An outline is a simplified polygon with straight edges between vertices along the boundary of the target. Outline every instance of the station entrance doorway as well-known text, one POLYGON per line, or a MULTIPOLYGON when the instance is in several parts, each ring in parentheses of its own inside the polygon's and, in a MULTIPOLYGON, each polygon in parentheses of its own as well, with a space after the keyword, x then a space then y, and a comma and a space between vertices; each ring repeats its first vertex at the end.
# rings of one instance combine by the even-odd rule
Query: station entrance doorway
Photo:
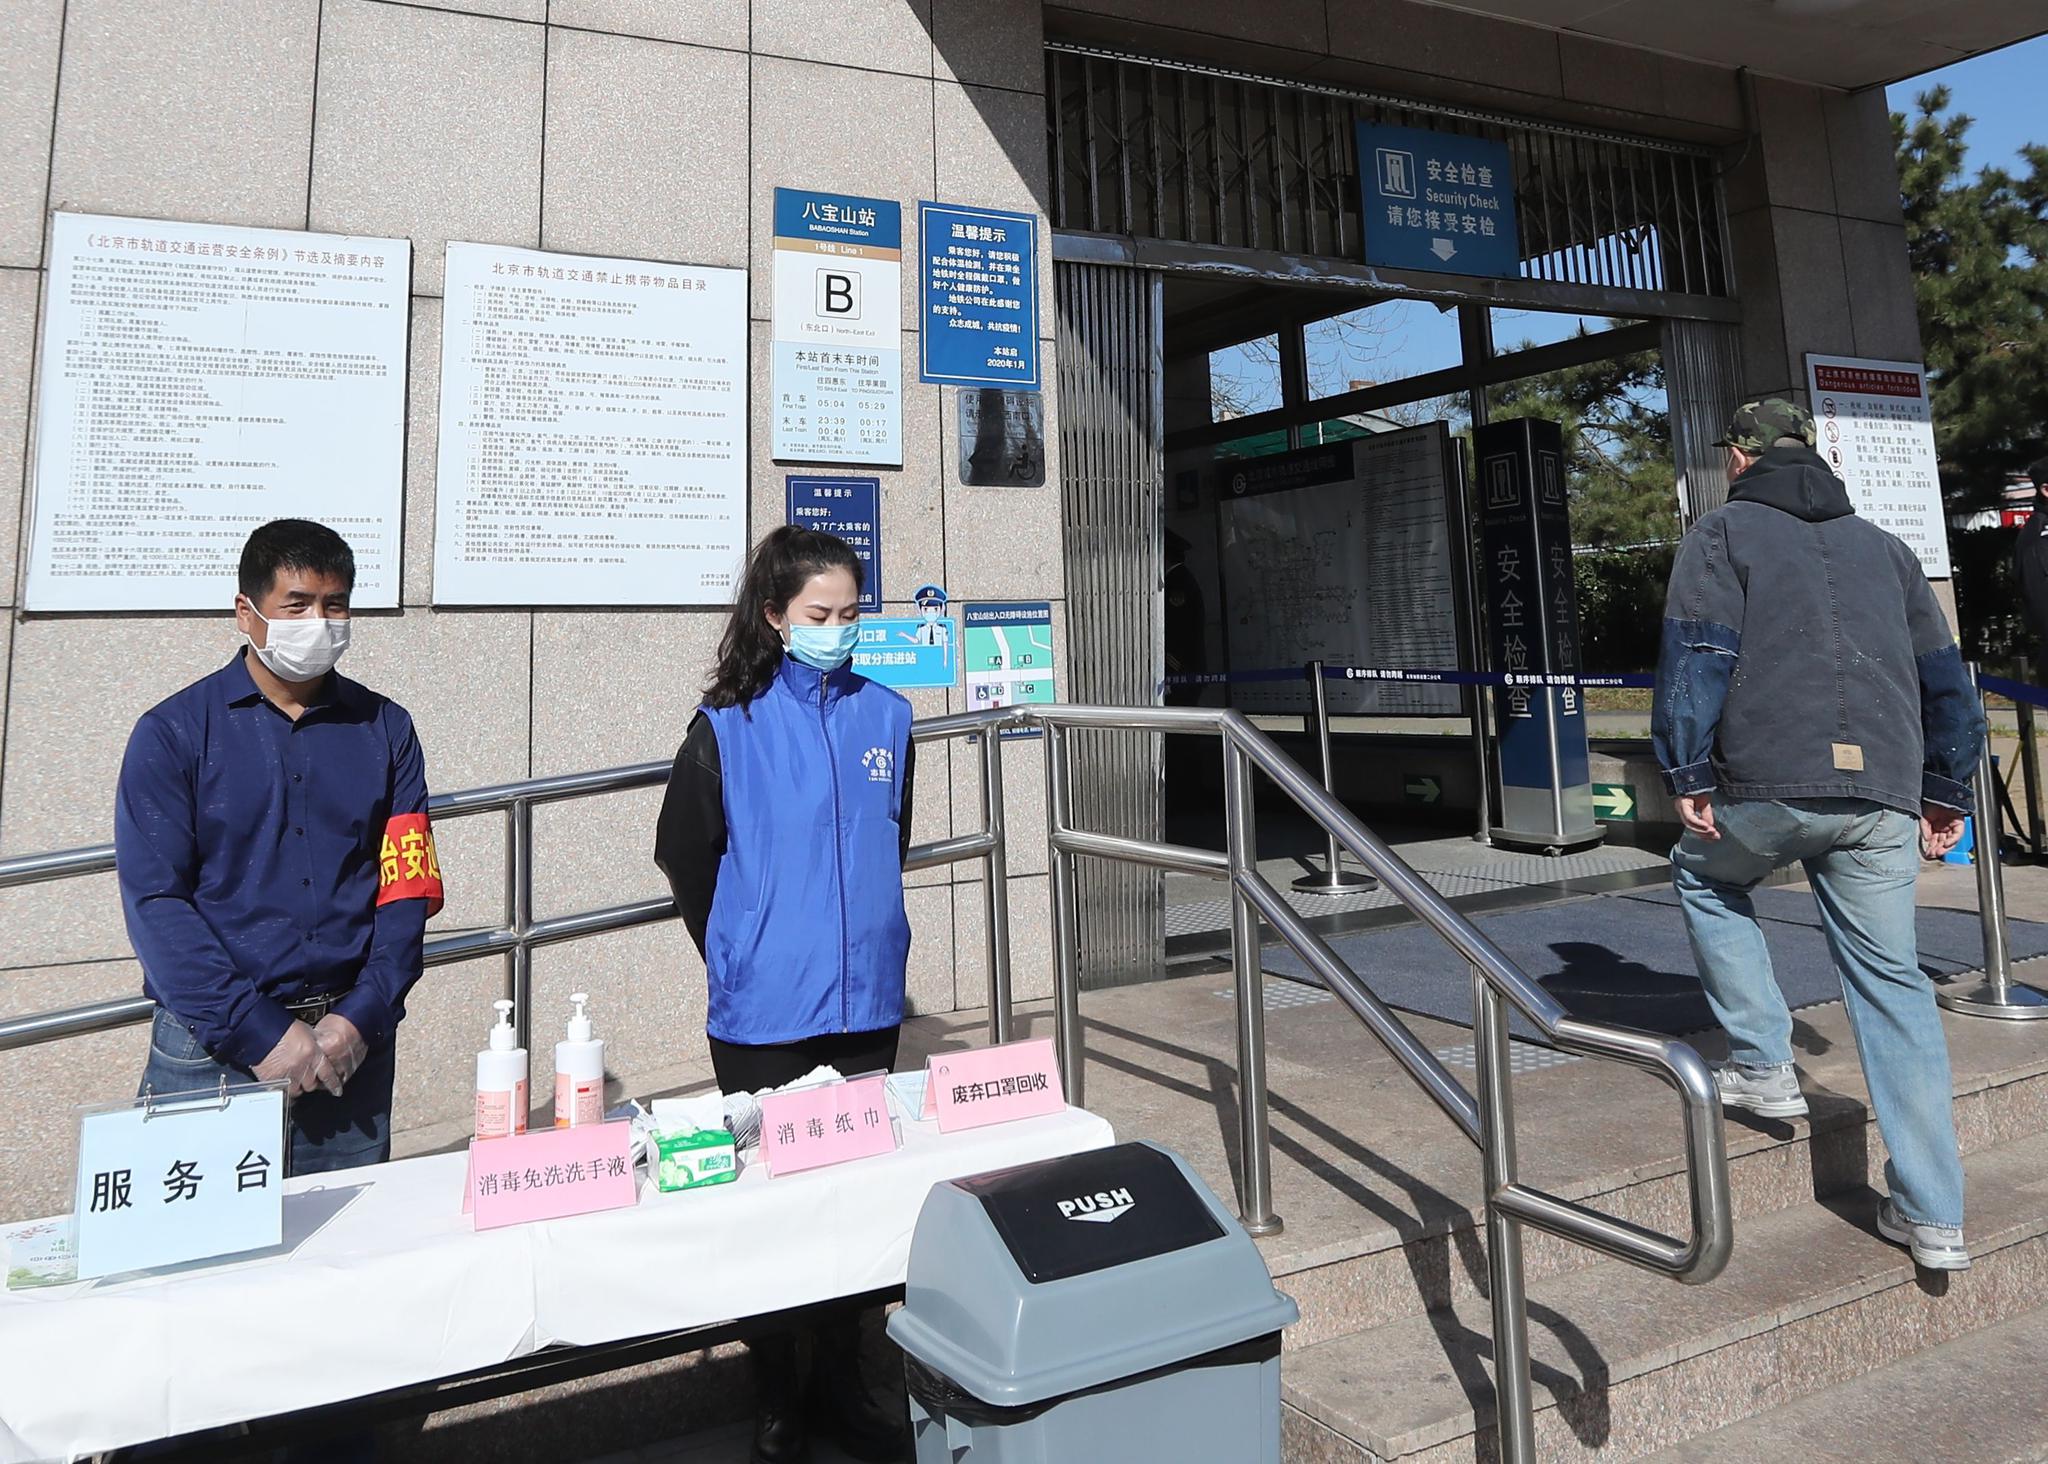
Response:
MULTIPOLYGON (((1572 517, 1571 558, 1602 557, 1616 582, 1655 581, 1685 523, 1726 496, 1712 439, 1741 393, 1734 304, 1712 160, 1696 149, 1052 47, 1049 57, 1070 696, 1079 701, 1235 706, 1317 769, 1305 665, 1481 671, 1499 657, 1477 559, 1474 433, 1519 418, 1557 423, 1572 517), (1505 139, 1515 156, 1522 277, 1494 280, 1373 267, 1325 251, 1360 247, 1355 123, 1381 119, 1505 139)), ((1500 816, 1489 699, 1458 683, 1381 683, 1329 679, 1335 792, 1369 819, 1479 831, 1500 816)), ((1213 742, 1103 735, 1095 748, 1075 740, 1075 815, 1105 832, 1219 847, 1222 797, 1213 742)), ((1084 985, 1157 975, 1165 939, 1162 877, 1130 866, 1082 864, 1076 869, 1084 985)), ((1586 670, 1644 670, 1644 628, 1625 614, 1590 619, 1586 670)), ((1261 850, 1289 837, 1269 819, 1261 850)))

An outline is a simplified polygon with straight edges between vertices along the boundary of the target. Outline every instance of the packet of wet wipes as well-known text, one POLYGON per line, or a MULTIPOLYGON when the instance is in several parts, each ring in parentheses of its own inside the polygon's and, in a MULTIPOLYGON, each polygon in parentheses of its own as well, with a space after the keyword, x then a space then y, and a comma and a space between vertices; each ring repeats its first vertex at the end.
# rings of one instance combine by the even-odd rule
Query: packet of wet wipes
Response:
POLYGON ((654 1171, 658 1190, 668 1192, 731 1182, 738 1177, 737 1148, 732 1134, 724 1129, 696 1129, 686 1133, 657 1133, 653 1138, 654 1171))

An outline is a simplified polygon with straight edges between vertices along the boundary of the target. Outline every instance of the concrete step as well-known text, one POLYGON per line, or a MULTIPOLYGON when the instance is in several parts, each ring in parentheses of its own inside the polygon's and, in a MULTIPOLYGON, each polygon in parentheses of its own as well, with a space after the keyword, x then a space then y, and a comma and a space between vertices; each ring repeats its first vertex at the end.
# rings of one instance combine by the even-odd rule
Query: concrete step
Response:
POLYGON ((1791 1459, 1806 1464, 1920 1464, 1934 1458, 1946 1464, 2016 1464, 2048 1458, 2048 1409, 2040 1398, 2043 1356, 2048 1354, 2048 1309, 2039 1309, 1648 1457, 1644 1464, 1754 1464, 1758 1460, 1791 1459))
MULTIPOLYGON (((1541 1459, 1629 1459, 1777 1407, 1978 1329, 2015 1317, 2048 1301, 2048 1135, 1986 1149, 1967 1160, 1974 1271, 1952 1277, 1920 1275, 1905 1252, 1876 1237, 1870 1191, 1812 1202, 1738 1222, 1734 1257, 1724 1276, 1705 1287, 1684 1287, 1613 1261, 1531 1283, 1529 1317, 1538 1406, 1537 1443, 1541 1459)), ((1300 1350, 1283 1363, 1285 1454, 1290 1461, 1449 1464, 1493 1458, 1490 1315, 1477 1298, 1300 1350)))
MULTIPOLYGON (((1477 1152, 1469 1151, 1472 1180, 1465 1205, 1363 1229, 1341 1253, 1292 1253, 1284 1236, 1264 1247, 1276 1278, 1301 1304, 1304 1319, 1286 1337, 1294 1350, 1421 1312, 1469 1304, 1480 1299, 1486 1273, 1477 1207, 1477 1152)), ((1823 1079, 1807 1081, 1810 1117, 1788 1122, 1731 1113, 1726 1126, 1732 1204, 1738 1226, 1813 1201, 1883 1186, 1885 1153, 1853 1053, 1828 1056, 1823 1079)), ((1531 1173, 1537 1147, 1524 1140, 1524 1176, 1558 1194, 1642 1225, 1682 1236, 1690 1225, 1674 1105, 1661 1087, 1643 1081, 1619 1094, 1605 1085, 1637 1080, 1590 1062, 1572 1076, 1601 1086, 1567 1098, 1527 1090, 1558 1083, 1549 1071, 1516 1079, 1524 1122, 1542 1106, 1562 1100, 1626 1105, 1641 1100, 1646 1121, 1670 1133, 1668 1156, 1608 1170, 1581 1163, 1575 1175, 1531 1173)), ((1961 1148, 1967 1157, 2022 1136, 2048 1132, 2048 1069, 2034 1053, 1984 1053, 1982 1066, 1958 1043, 1954 1116, 1961 1148)), ((1583 1247, 1532 1232, 1525 1243, 1525 1262, 1531 1281, 1589 1269, 1601 1259, 1583 1247)), ((1842 1016, 1837 1004, 1813 1020, 1833 1023, 1842 1016)), ((1803 1072, 1822 1066, 1802 1055, 1803 1072)))

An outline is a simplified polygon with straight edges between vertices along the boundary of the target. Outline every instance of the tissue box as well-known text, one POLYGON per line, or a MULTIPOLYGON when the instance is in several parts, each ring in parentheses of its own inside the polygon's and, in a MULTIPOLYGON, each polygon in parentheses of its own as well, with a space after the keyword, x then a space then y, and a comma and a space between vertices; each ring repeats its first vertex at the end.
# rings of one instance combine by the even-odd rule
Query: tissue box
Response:
POLYGON ((657 1134, 652 1137, 654 1173, 658 1189, 667 1192, 730 1182, 738 1176, 737 1152, 732 1133, 723 1129, 700 1129, 689 1133, 657 1134))

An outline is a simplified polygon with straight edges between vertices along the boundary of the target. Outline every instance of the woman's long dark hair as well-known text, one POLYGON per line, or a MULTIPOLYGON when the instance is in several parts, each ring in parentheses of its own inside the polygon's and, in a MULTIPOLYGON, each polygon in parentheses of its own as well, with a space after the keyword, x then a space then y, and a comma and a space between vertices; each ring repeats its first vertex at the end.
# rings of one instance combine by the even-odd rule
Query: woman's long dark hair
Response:
POLYGON ((850 572, 857 590, 863 587, 863 564, 850 546, 837 536, 803 527, 785 526, 772 531, 755 547, 745 568, 730 620, 721 640, 716 667, 702 698, 711 707, 747 706, 773 683, 784 653, 782 642, 763 614, 768 608, 782 613, 811 578, 836 568, 850 572))

